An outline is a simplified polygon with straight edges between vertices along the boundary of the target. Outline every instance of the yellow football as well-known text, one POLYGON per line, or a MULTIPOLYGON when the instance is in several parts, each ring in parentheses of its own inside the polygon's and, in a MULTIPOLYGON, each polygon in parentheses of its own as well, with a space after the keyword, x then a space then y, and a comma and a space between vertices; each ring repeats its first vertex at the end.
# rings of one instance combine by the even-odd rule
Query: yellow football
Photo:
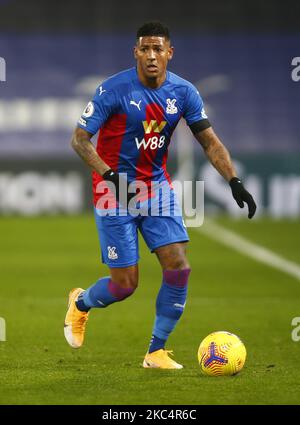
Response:
POLYGON ((205 375, 216 376, 234 375, 238 373, 244 366, 246 358, 246 350, 245 346, 239 337, 229 332, 223 331, 210 333, 206 338, 204 338, 199 347, 198 352, 198 359, 201 370, 205 375))

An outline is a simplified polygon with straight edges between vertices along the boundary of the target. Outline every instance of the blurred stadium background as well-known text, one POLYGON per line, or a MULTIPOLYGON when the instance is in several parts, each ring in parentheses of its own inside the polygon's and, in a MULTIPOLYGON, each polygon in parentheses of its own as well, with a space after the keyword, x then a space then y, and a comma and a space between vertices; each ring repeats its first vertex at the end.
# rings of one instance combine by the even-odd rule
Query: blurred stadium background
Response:
MULTIPOLYGON (((183 14, 181 2, 151 2, 151 10, 142 2, 122 2, 117 0, 110 3, 90 0, 88 7, 83 7, 81 1, 68 1, 57 4, 50 1, 29 1, 0 0, 0 56, 6 59, 7 82, 0 84, 0 208, 2 214, 78 213, 91 208, 89 174, 71 149, 69 141, 78 118, 99 83, 108 76, 134 65, 132 53, 136 28, 147 19, 160 19, 170 26, 175 53, 169 69, 195 83, 202 94, 210 120, 231 153, 249 190, 253 192, 259 204, 258 213, 277 218, 287 217, 298 218, 300 211, 299 153, 300 149, 300 84, 291 79, 292 59, 299 54, 299 2, 286 1, 284 8, 278 1, 235 1, 189 2, 183 14)), ((225 184, 208 164, 183 121, 174 136, 174 141, 170 154, 169 168, 173 175, 179 165, 186 161, 194 165, 184 177, 206 180, 206 212, 229 211, 232 215, 241 213, 224 190, 225 184)))
POLYGON ((163 382, 146 378, 149 388, 157 394, 156 400, 137 383, 144 379, 143 371, 136 371, 135 352, 124 352, 126 332, 118 333, 118 329, 131 329, 130 342, 142 355, 152 324, 154 299, 159 283, 159 269, 153 271, 153 259, 142 244, 144 275, 143 288, 137 298, 126 305, 107 313, 112 329, 101 329, 101 335, 111 341, 104 350, 115 359, 100 360, 108 368, 99 370, 97 363, 103 352, 97 343, 101 318, 91 321, 89 341, 94 340, 82 355, 69 353, 60 331, 65 309, 66 292, 74 285, 85 286, 99 275, 97 236, 93 227, 90 174, 70 147, 71 134, 82 111, 99 83, 107 76, 134 65, 133 50, 136 30, 144 21, 161 20, 170 27, 175 56, 168 69, 195 83, 204 99, 208 115, 216 131, 230 151, 242 178, 258 204, 257 217, 252 221, 232 219, 245 217, 245 212, 236 207, 226 184, 208 163, 184 122, 178 126, 170 150, 168 168, 174 178, 205 180, 205 217, 214 217, 217 222, 299 264, 300 210, 300 82, 292 80, 292 59, 300 56, 300 1, 236 0, 200 2, 192 1, 96 1, 66 0, 58 3, 48 0, 33 1, 0 0, 0 56, 6 60, 6 82, 0 82, 0 298, 0 315, 7 320, 7 342, 0 345, 2 379, 0 403, 135 403, 248 403, 297 402, 299 393, 296 372, 297 346, 290 338, 290 324, 293 317, 299 315, 299 272, 284 274, 238 255, 193 231, 190 252, 194 282, 201 276, 202 286, 193 285, 191 303, 174 342, 179 346, 183 334, 184 346, 179 353, 192 368, 196 366, 190 357, 201 338, 211 331, 226 328, 241 334, 252 349, 246 379, 232 382, 228 393, 224 380, 217 389, 205 380, 206 393, 189 370, 178 383, 184 388, 189 378, 190 386, 184 395, 163 392, 173 386, 172 378, 165 375, 163 382), (72 375, 72 363, 79 362, 82 371, 89 364, 89 386, 82 377, 72 375), (132 327, 135 311, 145 314, 143 336, 132 327), (125 366, 119 381, 113 373, 116 363, 125 366), (270 378, 274 362, 280 365, 278 374, 270 378), (288 373, 284 362, 288 355, 290 359, 288 373), (77 391, 76 381, 87 391, 77 391), (134 394, 126 396, 129 384, 134 394), (127 367, 133 375, 128 381, 127 367), (215 306, 221 309, 215 318, 215 306))

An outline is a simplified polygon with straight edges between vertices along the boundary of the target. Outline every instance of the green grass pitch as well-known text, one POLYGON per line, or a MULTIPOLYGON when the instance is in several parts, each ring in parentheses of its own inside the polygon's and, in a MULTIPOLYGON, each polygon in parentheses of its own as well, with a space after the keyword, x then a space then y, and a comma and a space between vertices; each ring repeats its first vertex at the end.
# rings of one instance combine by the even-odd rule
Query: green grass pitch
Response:
MULTIPOLYGON (((72 350, 64 340, 63 325, 69 289, 79 286, 85 288, 107 273, 106 267, 100 263, 98 241, 92 215, 85 215, 76 217, 0 218, 0 316, 6 320, 7 341, 0 343, 0 404, 267 404, 300 404, 300 373, 299 362, 300 342, 294 342, 291 337, 293 317, 300 316, 300 281, 286 274, 237 253, 193 229, 188 230, 191 238, 188 255, 192 268, 187 306, 179 324, 168 342, 167 348, 174 350, 176 360, 184 365, 184 370, 174 371, 146 370, 140 367, 149 342, 154 318, 156 295, 160 285, 161 271, 155 255, 150 254, 141 239, 140 285, 133 297, 104 309, 92 310, 88 323, 85 344, 80 350, 72 350), (248 356, 244 369, 237 376, 212 378, 200 375, 196 357, 199 344, 206 335, 215 330, 227 330, 240 336, 246 345, 248 356)), ((291 260, 300 263, 299 237, 300 223, 295 221, 242 220, 236 221, 224 218, 217 221, 221 224, 291 260)))

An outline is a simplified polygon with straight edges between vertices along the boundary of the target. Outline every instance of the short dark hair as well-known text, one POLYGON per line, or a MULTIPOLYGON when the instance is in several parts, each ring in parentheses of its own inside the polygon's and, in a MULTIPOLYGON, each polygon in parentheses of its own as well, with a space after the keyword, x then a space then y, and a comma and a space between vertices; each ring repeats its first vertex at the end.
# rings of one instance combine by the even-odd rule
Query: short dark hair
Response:
POLYGON ((165 37, 166 40, 170 40, 170 34, 169 30, 165 25, 160 22, 148 22, 144 24, 137 30, 137 32, 136 36, 137 40, 141 37, 148 36, 158 36, 165 37))

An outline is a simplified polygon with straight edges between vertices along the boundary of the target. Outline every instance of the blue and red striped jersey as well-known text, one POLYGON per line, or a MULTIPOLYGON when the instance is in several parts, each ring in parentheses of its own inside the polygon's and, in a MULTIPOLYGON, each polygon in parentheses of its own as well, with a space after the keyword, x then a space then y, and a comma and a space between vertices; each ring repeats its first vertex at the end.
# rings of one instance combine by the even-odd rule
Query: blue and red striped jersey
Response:
MULTIPOLYGON (((166 180, 170 181, 166 168, 167 155, 171 136, 182 116, 189 125, 207 118, 204 110, 202 98, 193 84, 171 72, 167 70, 166 79, 158 89, 152 89, 143 85, 139 79, 136 67, 120 72, 105 80, 97 89, 93 98, 88 104, 78 122, 78 126, 93 134, 99 133, 96 149, 101 158, 114 170, 120 173, 127 173, 128 181, 137 180, 142 180, 146 182, 166 180)), ((97 201, 96 186, 103 179, 97 173, 93 172, 94 201, 97 201)))

